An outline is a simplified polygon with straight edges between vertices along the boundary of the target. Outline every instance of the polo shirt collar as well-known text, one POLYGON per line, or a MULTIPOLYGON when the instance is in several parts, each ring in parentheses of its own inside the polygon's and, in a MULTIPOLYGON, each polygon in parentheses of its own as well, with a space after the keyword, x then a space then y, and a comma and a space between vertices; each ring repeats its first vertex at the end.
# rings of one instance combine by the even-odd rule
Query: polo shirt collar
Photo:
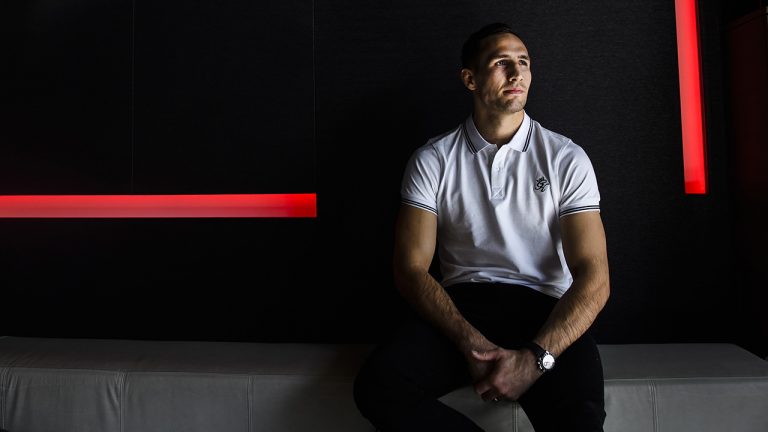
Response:
MULTIPOLYGON (((504 144, 519 152, 523 152, 527 151, 531 137, 532 127, 532 121, 525 111, 524 117, 520 127, 509 142, 504 144)), ((476 128, 472 114, 465 120, 464 129, 470 150, 473 154, 485 149, 489 146, 495 146, 484 139, 476 128)))

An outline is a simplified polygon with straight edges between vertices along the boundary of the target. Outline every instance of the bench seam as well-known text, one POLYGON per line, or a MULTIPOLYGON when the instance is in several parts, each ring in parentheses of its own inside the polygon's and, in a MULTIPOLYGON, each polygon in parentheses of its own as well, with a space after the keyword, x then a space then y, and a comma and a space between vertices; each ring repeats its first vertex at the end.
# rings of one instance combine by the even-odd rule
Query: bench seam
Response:
POLYGON ((119 407, 118 411, 119 419, 119 428, 120 432, 124 431, 125 400, 125 386, 127 377, 127 373, 124 371, 120 371, 118 375, 118 401, 119 407))
POLYGON ((654 432, 659 432, 658 423, 659 425, 658 418, 658 412, 655 381, 648 381, 650 395, 652 404, 653 420, 653 428, 654 432))
POLYGON ((520 409, 519 404, 516 404, 513 410, 514 424, 514 432, 518 432, 520 427, 519 422, 520 417, 518 414, 518 410, 520 409))
POLYGON ((768 375, 762 376, 727 376, 729 377, 717 376, 683 377, 670 377, 658 378, 654 377, 634 378, 617 378, 604 380, 604 382, 609 383, 634 382, 638 382, 651 381, 655 382, 674 381, 689 381, 693 380, 716 381, 739 380, 744 380, 757 381, 768 380, 768 375))
POLYGON ((253 390, 253 376, 249 376, 248 379, 247 393, 248 415, 248 432, 253 432, 253 414, 252 410, 253 410, 252 396, 253 390))
POLYGON ((8 377, 9 373, 9 367, 4 367, 0 373, 0 388, 2 391, 0 394, 0 427, 5 429, 5 418, 7 394, 9 389, 8 377))

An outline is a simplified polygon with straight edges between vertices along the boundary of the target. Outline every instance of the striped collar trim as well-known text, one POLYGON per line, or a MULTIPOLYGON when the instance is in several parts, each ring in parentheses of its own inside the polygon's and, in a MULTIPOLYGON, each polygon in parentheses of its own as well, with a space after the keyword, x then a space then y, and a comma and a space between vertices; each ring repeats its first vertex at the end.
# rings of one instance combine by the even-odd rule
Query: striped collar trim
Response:
MULTIPOLYGON (((526 152, 529 148, 532 135, 533 125, 532 119, 524 111, 524 118, 520 127, 509 142, 505 144, 509 146, 513 149, 520 152, 526 152)), ((474 154, 488 147, 493 145, 485 140, 478 131, 473 120, 472 115, 470 115, 462 126, 462 132, 469 148, 470 152, 474 154)))

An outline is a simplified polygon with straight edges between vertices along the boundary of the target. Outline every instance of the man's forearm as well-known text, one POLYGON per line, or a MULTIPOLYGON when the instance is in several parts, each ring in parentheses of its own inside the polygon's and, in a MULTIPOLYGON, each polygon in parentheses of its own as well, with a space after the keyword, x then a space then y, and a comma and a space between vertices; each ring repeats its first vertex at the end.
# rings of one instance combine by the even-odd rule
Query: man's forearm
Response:
POLYGON ((486 338, 463 317, 445 290, 429 273, 411 272, 401 272, 394 277, 399 290, 403 296, 417 311, 422 317, 431 323, 455 343, 460 350, 467 356, 471 350, 486 350, 494 347, 486 338))
POLYGON ((553 355, 558 356, 588 330, 607 301, 609 294, 608 276, 607 269, 598 269, 581 276, 576 276, 572 285, 558 302, 545 323, 535 338, 535 342, 550 351, 553 355))

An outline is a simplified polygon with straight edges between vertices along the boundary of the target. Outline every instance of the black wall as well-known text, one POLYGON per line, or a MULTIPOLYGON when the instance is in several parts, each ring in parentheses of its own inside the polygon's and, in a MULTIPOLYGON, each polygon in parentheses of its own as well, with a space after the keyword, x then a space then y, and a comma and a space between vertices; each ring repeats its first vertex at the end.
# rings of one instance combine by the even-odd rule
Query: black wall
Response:
POLYGON ((600 1, 546 3, 534 1, 319 1, 217 2, 83 0, 76 2, 31 1, 5 6, 2 16, 9 61, 1 76, 0 194, 318 193, 318 219, 52 220, 0 220, 4 334, 16 335, 228 340, 370 342, 386 332, 404 306, 393 289, 390 271, 392 235, 402 169, 411 152, 431 137, 455 126, 469 114, 472 101, 458 79, 460 45, 469 33, 489 21, 505 21, 520 31, 532 56, 533 83, 527 111, 544 126, 570 137, 590 154, 601 186, 603 217, 608 238, 613 296, 594 328, 599 342, 740 341, 736 329, 744 322, 738 303, 741 288, 732 282, 730 200, 722 79, 722 12, 717 1, 701 0, 710 193, 704 196, 684 195, 675 28, 674 1, 658 0, 639 3, 600 1))

